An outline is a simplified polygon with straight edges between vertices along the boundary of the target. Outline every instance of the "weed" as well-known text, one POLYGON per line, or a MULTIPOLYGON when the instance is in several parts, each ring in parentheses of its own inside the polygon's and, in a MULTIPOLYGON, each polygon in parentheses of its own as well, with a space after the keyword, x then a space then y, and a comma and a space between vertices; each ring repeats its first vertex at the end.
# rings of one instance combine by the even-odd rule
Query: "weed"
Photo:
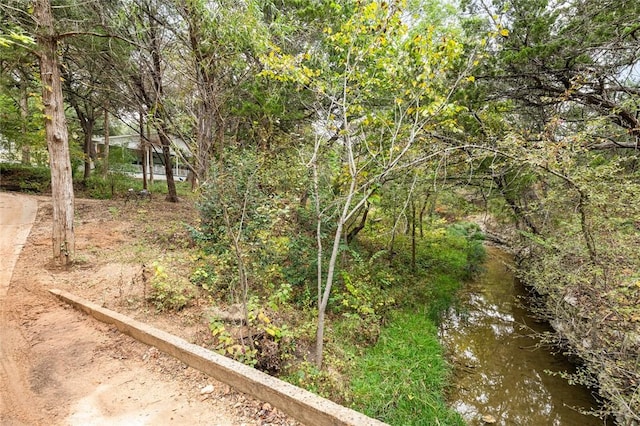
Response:
POLYGON ((176 279, 172 280, 166 271, 165 267, 157 262, 154 262, 152 266, 153 268, 153 276, 151 280, 151 292, 149 298, 158 311, 174 310, 178 311, 186 307, 194 295, 189 286, 189 284, 176 279))
POLYGON ((120 215, 120 209, 117 207, 113 206, 109 206, 108 209, 108 210, 111 215, 113 219, 117 219, 120 215))
POLYGON ((257 362, 257 349, 248 347, 243 342, 239 343, 233 337, 224 324, 220 321, 213 319, 210 321, 209 328, 211 334, 215 339, 215 350, 222 355, 230 357, 238 361, 251 366, 255 366, 257 362))

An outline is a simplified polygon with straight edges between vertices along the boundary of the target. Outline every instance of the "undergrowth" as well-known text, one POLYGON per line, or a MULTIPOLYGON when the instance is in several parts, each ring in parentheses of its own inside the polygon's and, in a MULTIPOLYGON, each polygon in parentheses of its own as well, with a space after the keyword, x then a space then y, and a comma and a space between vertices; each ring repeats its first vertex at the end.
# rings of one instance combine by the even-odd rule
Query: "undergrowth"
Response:
POLYGON ((373 417, 394 425, 464 425, 462 418, 447 406, 442 396, 445 390, 448 367, 443 357, 442 349, 437 339, 437 328, 426 311, 420 312, 402 311, 392 317, 389 324, 384 328, 376 345, 366 350, 355 364, 351 383, 355 408, 373 417))

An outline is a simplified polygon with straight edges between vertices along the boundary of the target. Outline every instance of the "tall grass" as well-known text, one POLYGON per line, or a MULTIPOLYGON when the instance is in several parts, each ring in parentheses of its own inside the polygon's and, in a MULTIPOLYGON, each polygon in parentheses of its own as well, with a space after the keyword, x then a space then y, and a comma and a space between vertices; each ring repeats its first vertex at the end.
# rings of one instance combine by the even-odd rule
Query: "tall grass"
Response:
POLYGON ((354 408, 393 425, 465 425, 464 421, 460 415, 448 407, 444 398, 450 369, 444 358, 442 348, 439 342, 437 324, 441 316, 455 301, 455 294, 465 281, 478 271, 484 257, 482 237, 474 226, 464 224, 451 227, 439 237, 421 245, 417 258, 420 269, 413 274, 406 274, 408 260, 404 249, 395 259, 396 274, 406 271, 398 280, 393 292, 397 305, 397 311, 389 316, 375 345, 361 349, 362 355, 356 358, 353 367, 351 387, 354 408))
POLYGON ((392 425, 465 425, 461 416, 447 406, 443 396, 445 392, 449 368, 443 356, 442 348, 438 342, 437 329, 427 310, 418 313, 403 311, 393 316, 389 325, 383 329, 376 345, 369 349, 357 360, 351 385, 354 399, 354 407, 370 416, 380 419, 392 425))

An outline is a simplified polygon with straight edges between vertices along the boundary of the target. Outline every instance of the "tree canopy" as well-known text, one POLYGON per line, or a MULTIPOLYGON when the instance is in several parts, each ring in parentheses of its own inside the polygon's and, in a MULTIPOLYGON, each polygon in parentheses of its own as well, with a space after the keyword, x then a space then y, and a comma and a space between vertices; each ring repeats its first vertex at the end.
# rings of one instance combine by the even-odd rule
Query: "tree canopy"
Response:
POLYGON ((179 202, 173 163, 178 160, 189 169, 194 191, 201 187, 204 241, 223 241, 230 256, 224 261, 236 268, 245 308, 255 287, 278 289, 272 281, 284 281, 286 260, 294 221, 313 244, 314 256, 299 256, 311 272, 287 277, 312 296, 316 312, 314 362, 321 369, 326 315, 333 315, 334 290, 354 289, 346 268, 348 252, 369 244, 389 250, 385 257, 393 263, 398 235, 411 236, 412 272, 419 268, 419 242, 437 220, 438 196, 444 187, 478 209, 508 217, 520 236, 517 245, 523 258, 522 272, 547 299, 549 311, 557 301, 565 318, 580 318, 579 324, 563 334, 573 351, 587 361, 587 370, 620 418, 638 420, 638 398, 630 390, 639 373, 621 342, 615 355, 597 353, 581 346, 585 338, 614 343, 615 332, 607 328, 595 337, 586 334, 600 308, 633 331, 639 312, 621 302, 621 289, 634 289, 638 259, 636 230, 640 215, 636 188, 640 134, 640 2, 629 0, 463 0, 459 4, 447 1, 175 0, 7 0, 0 7, 0 144, 25 163, 50 162, 54 200, 54 254, 60 261, 73 256, 73 185, 71 177, 81 163, 85 185, 101 160, 92 141, 96 134, 110 134, 109 116, 138 136, 146 165, 152 130, 159 140, 158 155, 164 167, 169 202, 179 202), (589 301, 588 308, 571 305, 574 293, 589 301), (273 260, 271 268, 261 269, 252 256, 273 260), (361 235, 383 229, 375 245, 361 235), (606 378, 598 377, 598 369, 612 371, 606 378), (185 143, 182 151, 172 142, 178 138, 185 143))

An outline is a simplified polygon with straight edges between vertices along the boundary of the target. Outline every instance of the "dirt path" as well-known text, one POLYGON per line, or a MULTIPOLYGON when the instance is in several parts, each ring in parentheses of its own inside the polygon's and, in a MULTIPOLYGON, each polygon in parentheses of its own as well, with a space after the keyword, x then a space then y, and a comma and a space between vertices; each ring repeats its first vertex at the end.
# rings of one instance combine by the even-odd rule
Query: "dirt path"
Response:
MULTIPOLYGON (((0 193, 0 424, 9 426, 18 425, 230 425, 286 424, 281 421, 271 423, 270 419, 282 419, 270 407, 244 397, 225 386, 157 351, 121 334, 114 328, 95 321, 63 305, 48 293, 46 289, 59 285, 67 285, 84 271, 64 272, 46 263, 50 256, 50 210, 45 209, 48 199, 0 193), (38 203, 40 207, 36 224, 28 238, 29 228, 38 203), (26 237, 26 243, 19 258, 20 249, 26 237), (201 393, 207 385, 212 392, 201 393)), ((80 232, 79 244, 84 238, 80 232)))
POLYGON ((36 217, 37 209, 37 201, 31 198, 17 196, 13 194, 4 193, 0 193, 0 258, 2 261, 0 268, 0 297, 6 295, 16 262, 33 224, 36 217))

